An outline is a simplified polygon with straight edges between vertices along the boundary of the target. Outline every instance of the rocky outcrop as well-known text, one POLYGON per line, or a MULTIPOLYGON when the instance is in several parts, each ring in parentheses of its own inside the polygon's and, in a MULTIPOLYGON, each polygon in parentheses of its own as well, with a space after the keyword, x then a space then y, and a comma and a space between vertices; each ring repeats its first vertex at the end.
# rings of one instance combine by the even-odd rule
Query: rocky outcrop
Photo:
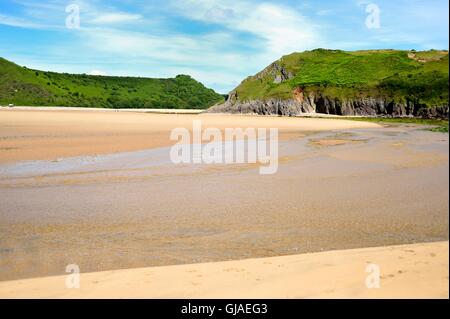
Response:
POLYGON ((338 50, 317 49, 288 55, 272 63, 260 72, 247 78, 228 95, 225 103, 213 106, 207 112, 245 113, 293 116, 312 113, 351 116, 423 117, 448 119, 449 106, 448 101, 448 52, 434 50, 423 52, 391 50, 379 50, 347 52, 338 50), (429 63, 433 63, 432 69, 424 66, 429 63))
POLYGON ((273 79, 273 83, 278 84, 279 84, 290 79, 294 77, 294 74, 290 71, 287 70, 285 66, 280 63, 276 62, 274 62, 262 71, 255 75, 254 78, 261 80, 267 76, 269 76, 273 79))
POLYGON ((435 118, 448 119, 449 111, 449 105, 429 107, 408 100, 400 103, 384 97, 346 98, 330 98, 319 93, 311 92, 306 95, 300 87, 293 92, 292 98, 288 99, 282 99, 272 98, 264 100, 260 100, 240 101, 236 91, 231 92, 226 102, 222 104, 213 106, 206 112, 215 113, 234 113, 268 115, 295 116, 310 113, 317 113, 350 116, 369 116, 412 117, 435 118))

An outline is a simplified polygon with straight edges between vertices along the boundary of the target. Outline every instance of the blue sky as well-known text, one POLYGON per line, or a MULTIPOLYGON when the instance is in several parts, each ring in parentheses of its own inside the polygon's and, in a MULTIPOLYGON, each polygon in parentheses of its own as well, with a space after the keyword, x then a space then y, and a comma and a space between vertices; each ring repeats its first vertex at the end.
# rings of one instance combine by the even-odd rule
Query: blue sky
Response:
POLYGON ((155 77, 170 77, 180 74, 189 74, 206 85, 222 93, 228 92, 247 76, 255 73, 283 55, 296 51, 302 51, 320 47, 349 50, 381 48, 410 49, 448 49, 449 27, 448 0, 295 0, 262 1, 252 0, 231 1, 221 0, 120 0, 0 0, 0 56, 29 67, 60 72, 155 77), (66 6, 76 4, 80 11, 80 28, 66 28, 66 6), (366 19, 374 12, 365 12, 372 3, 379 9, 379 27, 367 28, 366 19))

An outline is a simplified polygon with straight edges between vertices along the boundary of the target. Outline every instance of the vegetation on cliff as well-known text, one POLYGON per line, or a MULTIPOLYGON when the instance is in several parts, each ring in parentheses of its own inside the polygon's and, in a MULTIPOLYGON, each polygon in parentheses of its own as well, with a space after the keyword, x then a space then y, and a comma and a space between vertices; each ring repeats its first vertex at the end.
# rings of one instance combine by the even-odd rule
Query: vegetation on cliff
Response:
POLYGON ((448 106, 449 71, 448 56, 448 51, 439 51, 435 50, 418 52, 414 51, 388 50, 349 51, 317 49, 316 50, 290 54, 281 58, 259 73, 244 80, 233 92, 237 101, 244 102, 254 100, 265 100, 274 98, 283 99, 292 99, 295 95, 296 90, 300 89, 306 95, 310 92, 317 92, 328 98, 347 99, 370 98, 382 98, 389 99, 397 103, 404 103, 408 101, 424 107, 448 106))
POLYGON ((66 106, 89 107, 124 108, 169 108, 182 109, 186 108, 205 109, 214 104, 223 100, 223 96, 206 87, 187 75, 179 75, 175 78, 163 79, 128 77, 96 76, 81 74, 72 74, 38 71, 19 66, 0 57, 0 104, 11 104, 29 106, 66 106))

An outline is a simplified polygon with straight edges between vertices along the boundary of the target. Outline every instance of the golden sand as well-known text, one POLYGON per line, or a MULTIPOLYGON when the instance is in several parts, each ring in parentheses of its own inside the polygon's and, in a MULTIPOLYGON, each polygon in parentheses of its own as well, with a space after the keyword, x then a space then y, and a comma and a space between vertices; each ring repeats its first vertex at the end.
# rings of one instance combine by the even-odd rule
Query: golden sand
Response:
POLYGON ((448 242, 429 243, 334 251, 297 255, 224 262, 132 269, 80 274, 80 288, 66 289, 66 276, 60 276, 4 282, 0 282, 0 298, 186 298, 190 299, 195 298, 449 298, 449 246, 448 242), (367 277, 373 274, 366 271, 369 264, 378 266, 380 273, 379 287, 366 285, 367 277))
POLYGON ((406 248, 390 246, 421 242, 448 241, 448 135, 424 131, 412 125, 382 127, 377 124, 333 119, 289 118, 232 115, 154 114, 92 110, 48 110, 0 109, 0 282, 0 297, 225 297, 448 297, 448 243, 420 244, 406 248), (193 120, 202 120, 202 127, 278 127, 280 132, 279 170, 275 175, 260 177, 257 165, 175 165, 168 160, 168 149, 157 148, 174 144, 169 139, 170 129, 177 127, 191 128, 193 120), (78 264, 83 273, 81 290, 65 290, 61 276, 70 262, 78 264), (382 289, 368 290, 363 286, 364 268, 369 262, 381 264, 382 289), (385 247, 353 250, 346 249, 377 246, 385 247), (236 292, 237 283, 243 288, 236 292), (302 254, 322 251, 326 253, 302 254))
POLYGON ((325 119, 268 117, 256 116, 223 115, 203 114, 199 115, 187 114, 160 114, 121 112, 58 110, 0 109, 0 162, 11 162, 23 160, 50 160, 62 157, 69 157, 83 155, 93 155, 138 150, 173 145, 169 138, 171 129, 179 127, 191 129, 193 120, 201 120, 204 127, 216 127, 220 129, 242 127, 279 128, 281 134, 280 139, 287 138, 306 132, 338 129, 372 127, 378 127, 378 124, 352 121, 325 119))

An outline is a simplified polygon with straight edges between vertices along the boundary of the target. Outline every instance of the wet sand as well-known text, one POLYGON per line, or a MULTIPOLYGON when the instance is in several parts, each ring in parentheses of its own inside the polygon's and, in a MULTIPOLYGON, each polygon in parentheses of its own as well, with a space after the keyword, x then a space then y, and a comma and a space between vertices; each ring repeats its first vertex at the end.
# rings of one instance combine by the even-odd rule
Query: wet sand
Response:
POLYGON ((0 282, 0 298, 184 298, 188 299, 203 298, 449 298, 449 267, 448 260, 449 247, 448 242, 431 243, 346 250, 287 256, 223 262, 133 269, 80 274, 79 289, 66 289, 66 276, 60 276, 4 282, 0 282), (379 266, 379 287, 367 288, 366 281, 371 274, 365 270, 375 264, 379 266))
POLYGON ((83 273, 116 269, 211 262, 345 249, 448 240, 449 171, 448 160, 448 134, 429 132, 412 125, 383 127, 370 123, 325 119, 275 118, 244 116, 130 114, 66 111, 2 111, 0 115, 1 156, 0 173, 0 281, 63 274, 67 264, 78 264, 83 273), (201 118, 208 126, 229 127, 280 127, 281 133, 279 171, 274 175, 260 176, 257 165, 173 165, 169 160, 168 135, 171 127, 191 126, 193 118, 201 118), (18 150, 4 150, 15 146, 18 150))

